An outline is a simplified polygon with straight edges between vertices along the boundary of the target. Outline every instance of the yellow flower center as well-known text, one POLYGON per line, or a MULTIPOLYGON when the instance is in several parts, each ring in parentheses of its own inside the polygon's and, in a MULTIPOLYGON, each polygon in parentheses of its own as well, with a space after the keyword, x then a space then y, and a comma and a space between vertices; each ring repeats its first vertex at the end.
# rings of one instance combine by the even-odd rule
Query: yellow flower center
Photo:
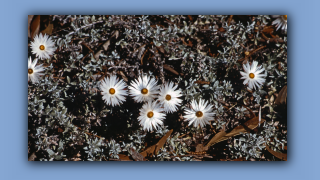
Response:
POLYGON ((245 53, 246 57, 247 56, 250 54, 247 50, 245 53))
POLYGON ((28 74, 32 74, 33 73, 33 69, 28 69, 28 74))
POLYGON ((252 80, 255 76, 253 73, 250 73, 249 76, 252 80))
POLYGON ((171 97, 168 93, 165 98, 167 101, 171 100, 171 97))
POLYGON ((141 90, 142 95, 143 94, 147 94, 148 92, 149 91, 145 88, 141 90))
POLYGON ((149 111, 147 114, 148 118, 152 118, 154 114, 152 111, 149 111))
POLYGON ((283 15, 283 17, 286 21, 287 19, 287 15, 283 15))
POLYGON ((44 45, 40 45, 39 49, 41 50, 45 50, 45 46, 44 45))
POLYGON ((110 88, 109 91, 109 92, 111 95, 115 94, 115 89, 114 88, 110 88))
POLYGON ((197 117, 199 118, 203 116, 203 113, 201 111, 197 111, 196 114, 197 117))

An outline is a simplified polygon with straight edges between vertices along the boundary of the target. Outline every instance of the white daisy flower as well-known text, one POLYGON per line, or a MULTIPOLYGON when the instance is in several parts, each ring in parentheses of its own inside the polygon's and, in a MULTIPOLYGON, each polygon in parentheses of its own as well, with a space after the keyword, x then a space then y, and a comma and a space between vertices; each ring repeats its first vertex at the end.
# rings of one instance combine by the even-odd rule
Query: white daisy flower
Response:
POLYGON ((35 53, 37 57, 41 59, 46 59, 50 58, 50 55, 54 55, 53 54, 56 49, 56 48, 53 41, 51 40, 51 36, 49 39, 49 36, 45 34, 44 37, 41 32, 40 34, 35 36, 33 42, 31 42, 31 46, 32 52, 34 55, 35 53))
POLYGON ((126 88, 126 84, 121 78, 120 82, 115 75, 113 75, 111 76, 103 79, 99 87, 102 92, 103 97, 102 98, 106 103, 107 105, 116 106, 120 105, 121 104, 125 101, 125 96, 129 95, 128 94, 126 90, 123 90, 126 88))
POLYGON ((276 31, 277 30, 280 28, 284 31, 287 32, 287 15, 275 15, 271 17, 276 18, 278 18, 272 22, 272 25, 277 25, 274 27, 277 27, 276 31))
POLYGON ((160 101, 161 106, 162 104, 166 113, 170 112, 174 112, 178 110, 177 105, 181 105, 179 104, 183 101, 177 97, 181 97, 182 95, 180 90, 176 90, 178 86, 177 84, 175 87, 173 82, 169 82, 171 83, 167 83, 160 87, 160 95, 158 98, 159 102, 160 101))
POLYGON ((256 67, 258 66, 258 62, 257 61, 253 61, 250 68, 249 61, 248 63, 243 65, 243 68, 245 72, 240 71, 240 72, 243 77, 241 77, 241 79, 245 79, 243 83, 244 84, 249 84, 249 88, 251 89, 255 88, 256 90, 256 86, 258 89, 265 81, 266 74, 259 74, 261 73, 265 70, 262 66, 256 67))
POLYGON ((159 86, 157 86, 157 80, 148 76, 143 76, 141 79, 141 75, 138 79, 132 82, 131 81, 131 86, 129 86, 130 91, 130 95, 133 96, 133 99, 138 102, 152 101, 155 97, 156 98, 159 92, 159 90, 158 92, 159 86))
POLYGON ((28 81, 31 80, 33 84, 34 83, 37 83, 39 81, 40 77, 40 75, 44 75, 44 73, 40 73, 40 72, 45 70, 44 66, 43 68, 42 65, 42 64, 38 66, 36 66, 38 59, 34 59, 34 61, 32 61, 31 57, 29 57, 28 62, 28 81))
POLYGON ((152 131, 154 127, 157 130, 160 125, 163 125, 163 119, 165 118, 166 114, 162 113, 162 109, 160 105, 155 100, 154 102, 148 101, 148 102, 144 104, 140 110, 140 115, 138 118, 139 121, 144 130, 152 131))
POLYGON ((184 121, 190 121, 188 125, 190 126, 193 122, 194 127, 197 127, 199 124, 201 128, 202 126, 203 128, 206 124, 210 124, 209 121, 214 120, 213 115, 216 113, 213 113, 212 109, 213 105, 209 104, 207 103, 209 102, 200 99, 199 102, 199 104, 194 100, 191 101, 191 108, 193 109, 186 108, 185 111, 186 116, 182 116, 187 119, 184 121))

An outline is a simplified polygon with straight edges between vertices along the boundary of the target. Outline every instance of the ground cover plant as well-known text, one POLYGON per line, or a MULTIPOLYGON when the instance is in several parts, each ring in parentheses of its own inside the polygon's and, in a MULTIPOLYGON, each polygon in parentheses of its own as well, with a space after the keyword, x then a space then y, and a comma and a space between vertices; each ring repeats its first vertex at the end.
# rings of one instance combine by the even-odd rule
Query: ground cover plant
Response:
POLYGON ((282 15, 148 15, 28 15, 28 161, 287 161, 287 15, 282 15))

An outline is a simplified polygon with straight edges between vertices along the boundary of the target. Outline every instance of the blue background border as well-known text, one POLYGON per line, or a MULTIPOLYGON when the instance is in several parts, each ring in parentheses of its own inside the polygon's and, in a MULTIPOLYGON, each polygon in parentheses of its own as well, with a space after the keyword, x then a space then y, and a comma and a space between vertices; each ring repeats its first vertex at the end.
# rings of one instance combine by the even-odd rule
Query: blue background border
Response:
POLYGON ((262 1, 254 0, 211 1, 207 0, 179 1, 166 0, 156 1, 129 0, 125 1, 98 1, 94 0, 84 1, 75 0, 69 1, 62 0, 46 1, 35 0, 17 1, 12 0, 1 4, 1 26, 0 30, 1 38, 1 97, 1 155, 0 176, 6 179, 88 179, 96 178, 111 179, 139 179, 143 178, 158 179, 198 179, 202 178, 237 179, 317 179, 316 172, 319 168, 316 163, 319 159, 319 141, 317 137, 320 117, 316 115, 319 105, 319 75, 318 71, 320 58, 316 57, 318 51, 319 29, 319 13, 317 13, 320 3, 315 0, 307 0, 296 2, 288 0, 283 1, 275 0, 262 1), (27 162, 27 78, 26 74, 27 60, 27 14, 285 14, 289 15, 288 38, 288 78, 288 162, 193 162, 189 163, 181 162, 135 162, 40 162, 27 162))

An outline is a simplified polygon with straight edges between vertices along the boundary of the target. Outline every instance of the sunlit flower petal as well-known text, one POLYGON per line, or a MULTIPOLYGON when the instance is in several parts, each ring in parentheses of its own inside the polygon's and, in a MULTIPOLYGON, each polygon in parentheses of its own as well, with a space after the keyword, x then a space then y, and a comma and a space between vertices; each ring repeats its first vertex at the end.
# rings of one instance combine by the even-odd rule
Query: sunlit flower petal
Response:
POLYGON ((43 36, 41 32, 40 34, 35 36, 33 42, 31 42, 31 47, 33 55, 34 53, 40 59, 46 59, 50 58, 50 55, 54 55, 53 54, 56 49, 54 42, 51 40, 51 36, 49 39, 49 36, 45 34, 43 36))
POLYGON ((213 106, 206 101, 200 99, 198 104, 195 100, 192 100, 191 105, 191 109, 187 108, 185 110, 185 114, 187 114, 183 117, 187 119, 184 121, 190 121, 188 125, 190 126, 192 123, 194 127, 201 126, 199 127, 203 127, 207 124, 211 124, 209 122, 215 119, 213 117, 215 113, 213 113, 212 108, 213 106))
POLYGON ((148 101, 148 102, 144 104, 140 110, 140 115, 138 118, 139 121, 144 130, 151 131, 153 130, 153 128, 157 130, 160 125, 163 125, 163 119, 165 118, 166 114, 162 113, 162 109, 160 105, 155 100, 154 102, 148 101))
POLYGON ((126 90, 124 90, 126 87, 126 83, 121 79, 119 82, 114 74, 111 77, 105 78, 101 81, 100 88, 100 89, 102 92, 103 97, 102 97, 105 101, 107 105, 116 106, 120 105, 121 104, 125 101, 125 96, 129 95, 128 94, 126 90))
POLYGON ((242 75, 241 79, 245 79, 243 84, 248 84, 248 87, 251 89, 255 89, 260 87, 265 81, 266 74, 261 74, 265 69, 261 66, 258 67, 258 63, 257 61, 253 61, 251 66, 249 65, 249 61, 248 63, 243 65, 244 72, 241 71, 240 74, 242 75))

